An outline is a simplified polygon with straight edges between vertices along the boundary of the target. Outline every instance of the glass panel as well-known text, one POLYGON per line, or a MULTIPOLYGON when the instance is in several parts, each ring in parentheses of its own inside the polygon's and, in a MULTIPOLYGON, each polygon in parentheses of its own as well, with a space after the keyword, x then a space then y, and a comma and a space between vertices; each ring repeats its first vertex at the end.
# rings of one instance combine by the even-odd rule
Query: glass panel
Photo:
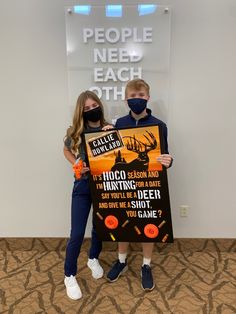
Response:
POLYGON ((167 120, 168 101, 169 58, 170 50, 170 9, 156 4, 122 5, 79 5, 72 7, 66 7, 66 25, 68 68, 70 106, 74 106, 79 93, 87 89, 95 91, 102 99, 105 107, 106 115, 110 122, 120 116, 127 114, 128 110, 124 100, 124 88, 128 80, 139 77, 144 79, 151 86, 151 96, 148 107, 153 110, 153 114, 164 120, 167 120))

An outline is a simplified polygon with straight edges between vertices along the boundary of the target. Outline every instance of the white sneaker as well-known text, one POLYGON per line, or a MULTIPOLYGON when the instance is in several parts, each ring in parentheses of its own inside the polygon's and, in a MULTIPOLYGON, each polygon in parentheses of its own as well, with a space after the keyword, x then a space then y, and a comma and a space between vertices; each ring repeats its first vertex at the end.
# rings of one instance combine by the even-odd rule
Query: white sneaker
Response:
POLYGON ((75 300, 77 300, 81 298, 82 297, 82 293, 80 288, 75 277, 76 276, 71 275, 70 277, 65 276, 64 282, 66 287, 67 296, 72 299, 75 300))
POLYGON ((103 277, 104 271, 100 264, 99 263, 98 259, 94 258, 92 259, 88 259, 87 266, 91 269, 92 273, 92 277, 96 279, 98 279, 102 277, 103 277))

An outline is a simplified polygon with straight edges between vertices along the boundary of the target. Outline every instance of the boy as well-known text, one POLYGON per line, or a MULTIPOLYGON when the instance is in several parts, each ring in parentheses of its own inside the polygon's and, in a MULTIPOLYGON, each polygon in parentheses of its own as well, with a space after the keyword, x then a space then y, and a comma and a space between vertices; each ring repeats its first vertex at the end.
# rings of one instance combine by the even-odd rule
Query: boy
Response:
MULTIPOLYGON (((149 93, 150 87, 143 79, 134 79, 127 83, 125 91, 125 97, 130 110, 129 114, 117 120, 115 127, 119 128, 126 127, 131 127, 156 124, 161 126, 163 131, 164 145, 165 153, 158 157, 158 161, 167 168, 171 166, 173 159, 168 153, 167 130, 166 124, 152 115, 150 109, 146 108, 148 101, 150 97, 149 93)), ((142 243, 143 253, 143 264, 141 268, 141 282, 143 290, 151 290, 155 287, 150 266, 154 244, 155 243, 142 243)), ((127 270, 127 262, 128 242, 118 242, 118 259, 107 274, 107 278, 111 283, 117 280, 121 274, 127 270)))

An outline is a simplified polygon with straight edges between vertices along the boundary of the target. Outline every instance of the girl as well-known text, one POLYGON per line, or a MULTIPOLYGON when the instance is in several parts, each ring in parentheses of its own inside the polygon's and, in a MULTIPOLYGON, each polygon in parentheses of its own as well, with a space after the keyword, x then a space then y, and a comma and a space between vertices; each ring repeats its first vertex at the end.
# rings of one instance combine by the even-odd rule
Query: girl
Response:
MULTIPOLYGON (((66 251, 65 266, 64 264, 65 277, 64 282, 66 287, 66 291, 69 298, 76 300, 82 297, 81 289, 80 288, 75 277, 77 272, 77 261, 83 240, 91 205, 91 195, 89 187, 87 160, 85 152, 85 144, 82 140, 81 135, 84 131, 96 131, 104 129, 108 124, 105 120, 103 106, 97 95, 90 91, 85 91, 79 95, 76 106, 73 119, 73 124, 68 130, 64 142, 64 154, 67 160, 74 166, 77 159, 82 160, 82 167, 80 170, 80 178, 75 180, 72 194, 71 217, 71 231, 69 240, 67 244, 66 251)), ((102 248, 102 243, 98 238, 93 225, 91 243, 87 265, 92 270, 92 275, 96 280, 102 277, 104 272, 99 263, 98 258, 102 248)))

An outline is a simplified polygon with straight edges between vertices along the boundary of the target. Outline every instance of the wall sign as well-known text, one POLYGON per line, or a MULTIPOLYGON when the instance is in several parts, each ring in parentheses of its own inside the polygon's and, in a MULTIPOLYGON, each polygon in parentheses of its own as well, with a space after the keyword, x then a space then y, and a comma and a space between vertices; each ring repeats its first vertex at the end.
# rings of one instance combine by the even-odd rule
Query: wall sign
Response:
POLYGON ((83 91, 89 89, 93 91, 104 101, 106 114, 110 120, 126 114, 126 107, 123 101, 125 97, 124 92, 127 81, 136 78, 142 78, 150 84, 151 88, 151 99, 150 106, 155 116, 159 104, 163 108, 159 111, 159 118, 166 120, 165 113, 168 109, 169 64, 170 46, 170 9, 160 5, 154 4, 131 4, 127 3, 124 5, 84 5, 70 6, 66 7, 66 24, 67 56, 70 105, 74 107, 78 95, 83 91), (164 113, 162 118, 160 112, 164 113))

